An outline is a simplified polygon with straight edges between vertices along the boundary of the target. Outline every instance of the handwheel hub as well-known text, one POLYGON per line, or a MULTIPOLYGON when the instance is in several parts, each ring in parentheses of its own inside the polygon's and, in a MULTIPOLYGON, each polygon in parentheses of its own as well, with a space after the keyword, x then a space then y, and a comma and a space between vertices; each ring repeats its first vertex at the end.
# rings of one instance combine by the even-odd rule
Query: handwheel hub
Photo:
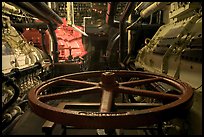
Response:
POLYGON ((105 89, 110 90, 111 89, 115 89, 113 88, 118 87, 119 84, 118 83, 116 80, 115 73, 111 72, 105 72, 101 74, 101 82, 99 82, 99 85, 105 89))

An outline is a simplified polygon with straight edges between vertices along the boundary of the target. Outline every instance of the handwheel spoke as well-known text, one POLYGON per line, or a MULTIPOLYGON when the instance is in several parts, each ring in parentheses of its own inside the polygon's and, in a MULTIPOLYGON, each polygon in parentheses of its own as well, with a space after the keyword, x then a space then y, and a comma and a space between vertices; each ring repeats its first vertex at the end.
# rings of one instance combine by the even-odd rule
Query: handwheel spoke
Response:
POLYGON ((97 86, 98 83, 85 81, 80 80, 68 79, 61 79, 61 81, 66 82, 69 84, 72 84, 82 86, 97 86))
POLYGON ((38 97, 39 100, 43 102, 49 101, 50 100, 59 99, 71 96, 72 95, 80 95, 85 94, 94 93, 98 91, 100 91, 100 87, 96 86, 94 87, 84 88, 80 89, 72 90, 62 92, 45 95, 42 95, 38 97))
POLYGON ((120 85, 125 86, 135 86, 139 85, 144 84, 155 82, 157 82, 161 80, 161 78, 157 77, 155 78, 151 78, 139 80, 130 81, 126 82, 121 82, 120 85))
POLYGON ((137 89, 126 87, 120 86, 117 90, 116 88, 117 92, 118 92, 126 94, 132 94, 142 96, 150 97, 159 99, 163 100, 167 100, 172 101, 179 99, 180 96, 177 95, 164 93, 155 91, 145 90, 141 89, 137 89))

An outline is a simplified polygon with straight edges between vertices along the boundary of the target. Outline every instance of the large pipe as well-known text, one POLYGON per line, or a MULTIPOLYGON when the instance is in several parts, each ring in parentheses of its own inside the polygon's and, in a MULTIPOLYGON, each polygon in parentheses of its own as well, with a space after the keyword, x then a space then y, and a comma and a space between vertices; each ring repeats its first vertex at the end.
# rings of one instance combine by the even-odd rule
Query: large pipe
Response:
POLYGON ((32 3, 26 2, 12 2, 11 4, 16 6, 20 8, 28 13, 33 14, 31 15, 35 16, 46 23, 49 24, 51 21, 58 25, 59 25, 63 23, 60 17, 45 4, 46 3, 40 2, 41 3, 37 2, 32 3), (44 10, 46 9, 47 11, 44 10))
POLYGON ((35 2, 31 3, 31 4, 38 9, 40 9, 40 10, 43 14, 49 18, 56 24, 59 26, 59 25, 63 24, 63 20, 62 22, 61 17, 58 16, 53 10, 48 7, 49 6, 44 3, 46 2, 35 2))
POLYGON ((16 6, 28 13, 31 14, 41 20, 48 24, 51 20, 47 17, 39 10, 30 4, 31 3, 25 2, 12 2, 11 4, 16 6))
POLYGON ((19 7, 29 13, 37 17, 41 20, 48 24, 50 34, 53 41, 53 53, 54 63, 58 62, 58 57, 59 53, 58 48, 58 44, 56 36, 55 31, 56 28, 63 23, 60 17, 53 11, 44 3, 40 3, 34 2, 36 3, 20 2, 12 2, 12 4, 17 5, 15 6, 19 7), (39 11, 39 8, 43 8, 41 9, 39 11))
POLYGON ((146 18, 158 10, 162 9, 163 8, 167 5, 171 3, 169 2, 155 2, 148 7, 140 12, 140 16, 143 18, 146 18))

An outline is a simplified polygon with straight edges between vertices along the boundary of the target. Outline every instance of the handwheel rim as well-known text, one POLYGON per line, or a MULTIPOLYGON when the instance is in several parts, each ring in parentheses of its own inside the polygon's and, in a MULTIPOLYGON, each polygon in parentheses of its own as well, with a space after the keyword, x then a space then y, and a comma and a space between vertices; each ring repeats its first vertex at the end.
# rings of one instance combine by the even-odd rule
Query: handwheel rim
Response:
POLYGON ((117 75, 132 75, 133 77, 137 75, 146 76, 154 76, 159 77, 167 81, 172 84, 173 82, 177 88, 183 92, 177 100, 167 104, 161 106, 137 111, 121 112, 85 112, 66 109, 61 109, 47 104, 38 100, 38 95, 42 90, 50 85, 56 81, 65 78, 74 78, 83 76, 100 75, 107 71, 92 71, 70 74, 61 76, 45 81, 29 92, 28 97, 29 103, 31 108, 33 112, 41 117, 54 122, 65 125, 68 125, 80 128, 133 128, 139 126, 143 126, 153 124, 158 122, 162 120, 170 119, 175 116, 179 112, 190 108, 192 105, 193 92, 191 87, 187 84, 168 76, 164 76, 159 74, 155 74, 147 72, 132 71, 120 70, 108 70, 108 72, 113 72, 117 75))

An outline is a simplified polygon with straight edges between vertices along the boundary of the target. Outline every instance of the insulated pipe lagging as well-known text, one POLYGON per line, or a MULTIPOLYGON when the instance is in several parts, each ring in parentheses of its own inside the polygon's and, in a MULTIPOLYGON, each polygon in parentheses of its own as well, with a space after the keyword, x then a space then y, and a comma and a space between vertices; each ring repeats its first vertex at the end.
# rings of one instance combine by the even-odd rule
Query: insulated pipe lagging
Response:
POLYGON ((171 3, 169 2, 154 2, 154 3, 150 5, 150 6, 145 9, 141 11, 140 15, 142 18, 146 18, 158 10, 159 10, 166 6, 167 5, 171 3))

